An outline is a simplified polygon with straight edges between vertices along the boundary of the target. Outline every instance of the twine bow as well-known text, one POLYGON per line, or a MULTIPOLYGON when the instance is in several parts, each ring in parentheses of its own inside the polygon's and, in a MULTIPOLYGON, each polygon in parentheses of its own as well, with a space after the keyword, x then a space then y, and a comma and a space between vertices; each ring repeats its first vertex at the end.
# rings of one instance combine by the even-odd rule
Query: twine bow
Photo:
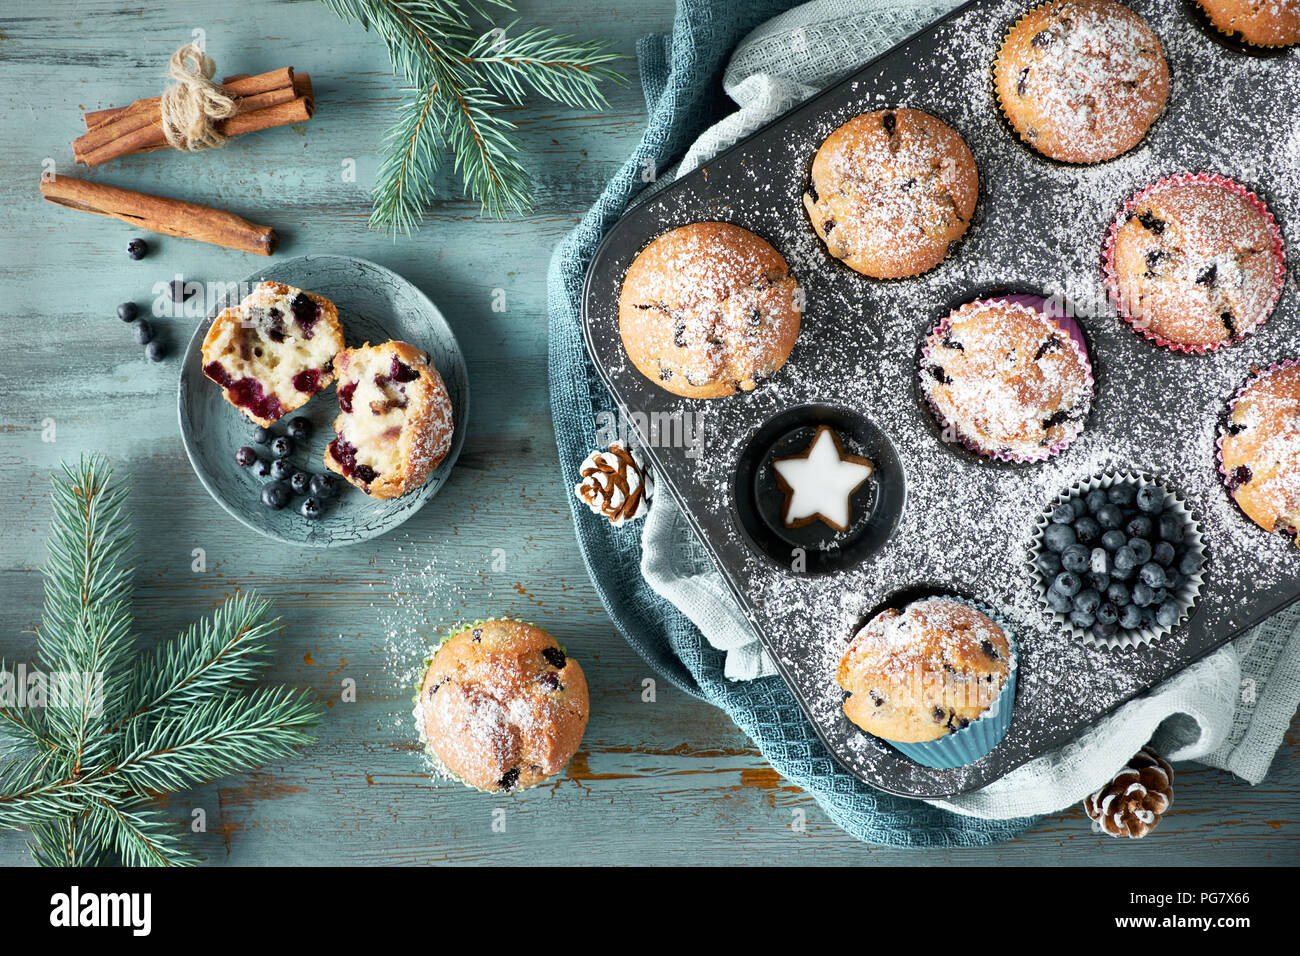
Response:
POLYGON ((195 43, 189 43, 177 50, 169 61, 169 74, 176 82, 162 94, 160 104, 162 128, 167 141, 175 149, 189 151, 222 147, 228 138, 214 127, 215 121, 233 116, 236 111, 236 101, 211 79, 215 72, 215 62, 195 43))

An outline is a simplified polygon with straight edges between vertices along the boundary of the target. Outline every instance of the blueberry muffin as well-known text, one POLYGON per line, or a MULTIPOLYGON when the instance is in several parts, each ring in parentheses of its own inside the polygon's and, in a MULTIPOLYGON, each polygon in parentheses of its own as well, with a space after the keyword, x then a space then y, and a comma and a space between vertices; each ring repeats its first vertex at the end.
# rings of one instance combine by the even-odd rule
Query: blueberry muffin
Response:
POLYGON ((1036 150, 1053 159, 1073 163, 1093 163, 1118 157, 1138 144, 1164 108, 1169 93, 1169 71, 1159 40, 1138 14, 1111 0, 1056 0, 1026 13, 1007 34, 993 66, 996 92, 1005 115, 1021 138, 1036 150))
POLYGON ((224 397, 251 420, 265 427, 302 405, 334 380, 333 360, 345 344, 335 305, 324 297, 275 282, 261 282, 236 306, 224 310, 215 318, 202 344, 203 373, 222 388, 224 397))
POLYGON ((1167 180, 1139 194, 1117 221, 1108 258, 1112 293, 1128 322, 1158 341, 1195 350, 1214 348, 1248 334, 1266 320, 1278 298, 1283 265, 1277 251, 1272 224, 1261 203, 1235 184, 1217 177, 1184 175, 1167 180))
POLYGON ((982 716, 998 697, 1010 673, 1011 649, 1007 636, 996 622, 974 607, 953 598, 937 597, 913 602, 900 610, 888 609, 875 616, 853 638, 838 667, 837 681, 848 696, 843 706, 845 714, 856 726, 881 739, 904 743, 930 742, 962 729, 982 716))
POLYGON ((812 224, 830 253, 861 274, 884 279, 914 276, 933 268, 945 259, 951 246, 967 232, 978 195, 978 175, 974 158, 962 137, 937 118, 917 109, 886 109, 856 116, 837 128, 822 144, 813 161, 810 187, 802 199, 812 224))
POLYGON ((1056 321, 1023 304, 999 300, 971 302, 954 311, 930 334, 923 349, 921 388, 942 426, 951 430, 955 439, 984 454, 1024 461, 1038 460, 1062 449, 1080 433, 1091 406, 1093 380, 1089 362, 1074 340, 1056 321))
POLYGON ((1283 46, 1300 43, 1300 0, 1196 0, 1216 28, 1225 34, 1239 38, 1250 44, 1258 46, 1283 46))
POLYGON ((759 381, 773 374, 785 363, 799 333, 803 296, 783 257, 764 239, 738 226, 717 222, 703 222, 680 227, 656 238, 634 259, 624 279, 619 300, 619 330, 629 358, 641 373, 667 391, 690 398, 714 398, 754 389, 759 381))
POLYGON ((483 791, 505 791, 529 788, 560 772, 576 751, 585 732, 589 711, 588 689, 583 672, 547 632, 530 624, 508 620, 491 620, 468 625, 449 636, 434 654, 420 684, 414 714, 422 743, 441 766, 465 784, 483 791))
POLYGON ((453 410, 445 385, 426 353, 405 342, 391 341, 378 345, 343 349, 335 361, 338 376, 337 395, 340 412, 334 423, 335 436, 324 453, 324 464, 375 499, 394 499, 419 488, 450 450, 453 432, 453 410))
POLYGON ((1267 531, 1295 534, 1300 528, 1300 364, 1289 364, 1261 373, 1244 388, 1232 406, 1221 437, 1221 464, 1229 490, 1237 503, 1250 519, 1267 531))

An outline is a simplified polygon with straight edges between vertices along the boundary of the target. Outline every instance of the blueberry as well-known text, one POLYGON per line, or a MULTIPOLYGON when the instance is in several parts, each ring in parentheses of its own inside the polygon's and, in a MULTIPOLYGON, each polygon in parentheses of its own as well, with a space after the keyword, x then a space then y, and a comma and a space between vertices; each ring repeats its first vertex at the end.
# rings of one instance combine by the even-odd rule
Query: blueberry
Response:
POLYGON ((1089 569, 1091 555, 1089 549, 1084 545, 1076 543, 1067 547, 1060 557, 1060 564, 1067 570, 1081 575, 1089 569))
POLYGON ((1153 551, 1151 544, 1145 538, 1134 538, 1129 541, 1127 546, 1134 555, 1136 562, 1139 566, 1147 563, 1152 559, 1153 551))
POLYGON ((1116 506, 1108 503, 1099 508, 1096 514, 1096 518, 1103 529, 1118 529, 1123 523, 1124 519, 1123 512, 1116 506))
POLYGON ((1200 556, 1196 551, 1188 550, 1181 558, 1178 563, 1178 569, 1179 573, 1185 576, 1190 576, 1199 572, 1202 564, 1200 556))
POLYGON ((160 341, 155 339, 146 344, 145 353, 150 362, 160 362, 165 356, 165 349, 160 341))
POLYGON ((149 343, 153 336, 153 331, 149 321, 143 318, 134 323, 135 337, 137 342, 142 345, 149 343))
POLYGON ((1097 611, 1096 615, 1098 623, 1103 624, 1114 624, 1118 623, 1119 617, 1119 609, 1112 603, 1109 602, 1101 604, 1097 611))
POLYGON ((251 471, 256 477, 263 478, 269 477, 271 472, 271 466, 269 462, 264 459, 259 458, 251 465, 251 471))
POLYGON ((1158 589, 1163 587, 1166 581, 1165 570, 1162 566, 1154 562, 1150 562, 1142 567, 1140 574, 1142 582, 1154 589, 1158 589))
POLYGON ((138 315, 138 308, 135 302, 128 301, 120 304, 117 308, 117 315, 123 321, 128 323, 134 321, 138 315))
POLYGON ((1172 600, 1167 600, 1159 606, 1156 617, 1158 623, 1163 627, 1172 627, 1177 623, 1181 615, 1178 603, 1172 600))
POLYGON ((1136 490, 1135 486, 1126 482, 1113 484, 1107 491, 1107 496, 1110 503, 1123 507, 1133 505, 1136 497, 1136 490))
POLYGON ((271 476, 278 481, 288 481, 295 470, 293 465, 285 459, 277 459, 271 463, 271 476))
POLYGON ((1055 553, 1050 551, 1043 551, 1037 557, 1035 562, 1038 569, 1045 578, 1052 578, 1062 570, 1062 558, 1055 553))
POLYGON ((1101 596, 1097 590, 1090 588, 1081 591, 1074 596, 1074 606, 1075 610, 1088 614, 1092 614, 1096 612, 1101 603, 1101 596))
POLYGON ((1149 606, 1142 609, 1142 625, 1145 627, 1154 627, 1157 622, 1157 609, 1153 606, 1149 606))
POLYGON ((312 477, 305 472, 295 470, 290 477, 290 485, 294 493, 301 495, 308 493, 312 477))
POLYGON ((1138 561, 1135 551, 1131 546, 1126 544, 1115 552, 1114 561, 1114 566, 1116 573, 1124 574, 1135 569, 1142 563, 1138 561))
POLYGON ((1172 544, 1163 540, 1154 548, 1153 555, 1153 560, 1157 563, 1166 568, 1172 565, 1175 555, 1175 550, 1172 544))
POLYGON ((1123 531, 1117 529, 1113 529, 1105 532, 1102 537, 1102 545, 1107 551, 1115 552, 1126 545, 1128 539, 1123 531))
POLYGON ((1078 540, 1086 544, 1090 545, 1099 539, 1102 534, 1102 528, 1096 519, 1091 516, 1083 516, 1076 521, 1074 527, 1078 540))
POLYGON ((1160 516, 1159 525, 1160 537, 1165 541, 1177 544, 1182 542, 1186 535, 1186 524, 1181 515, 1171 512, 1166 512, 1160 516))
POLYGON ((1105 548, 1094 548, 1091 553, 1090 558, 1090 570, 1095 574, 1108 574, 1112 566, 1110 556, 1105 548))
POLYGON ((1105 593, 1106 599, 1118 608, 1123 608, 1131 605, 1132 601, 1131 589, 1125 584, 1115 581, 1109 586, 1105 593))
POLYGON ((263 486, 261 496, 263 504, 267 507, 276 510, 283 509, 287 504, 290 498, 288 487, 277 481, 273 481, 263 486))
POLYGON ((1111 578, 1109 574, 1105 573, 1089 572, 1085 577, 1084 581, 1087 586, 1098 591, 1100 593, 1105 591, 1111 585, 1111 578))
POLYGON ((1153 526, 1152 519, 1144 515, 1137 515, 1129 520, 1124 529, 1127 534, 1130 538, 1149 538, 1153 532, 1153 526))
POLYGON ((1049 524, 1044 534, 1044 544, 1050 550, 1058 553, 1062 552, 1072 544, 1076 543, 1077 538, 1074 528, 1068 525, 1049 524))
POLYGON ((1091 628, 1095 622, 1095 617, 1092 613, 1080 611, 1076 609, 1070 613, 1069 617, 1071 622, 1074 626, 1084 630, 1091 628))
POLYGON ((1058 524, 1071 524, 1077 516, 1072 505, 1068 502, 1054 506, 1051 512, 1051 521, 1058 524))
POLYGON ((1162 587, 1154 590, 1151 605, 1154 609, 1171 598, 1170 593, 1167 588, 1162 587))
POLYGON ((1060 593, 1069 597, 1073 597, 1078 594, 1082 587, 1082 583, 1078 575, 1072 572, 1066 571, 1057 576, 1053 583, 1053 587, 1060 593))
POLYGON ((1051 610, 1063 614, 1068 614, 1073 608, 1073 600, 1069 595, 1063 594, 1053 587, 1048 590, 1046 596, 1046 601, 1051 610))
POLYGON ((1118 625, 1114 622, 1103 622, 1098 620, 1092 628, 1092 633, 1096 636, 1103 639, 1107 639, 1113 636, 1118 630, 1118 625))
POLYGON ((128 255, 131 259, 136 260, 143 259, 148 252, 148 245, 142 238, 134 238, 128 242, 126 249, 128 255))
POLYGON ((1166 574, 1167 575, 1165 588, 1172 592, 1177 592, 1184 582, 1184 578, 1176 573, 1172 573, 1167 571, 1166 574))
POLYGON ((1068 502, 1072 508, 1076 517, 1083 517, 1087 512, 1087 506, 1085 500, 1080 497, 1072 497, 1068 502))
POLYGON ((267 427, 259 426, 254 429, 253 435, 253 439, 256 443, 264 445, 268 444, 274 436, 272 432, 267 427))
POLYGON ((236 463, 243 467, 249 467, 258 459, 255 450, 248 446, 243 446, 236 451, 235 456, 236 463))
POLYGON ((1089 512, 1095 515, 1099 509, 1108 504, 1108 498, 1106 492, 1102 489, 1094 489, 1086 495, 1086 504, 1089 512))
POLYGON ((310 489, 312 496, 323 499, 334 497, 338 490, 338 479, 332 474, 322 473, 312 477, 310 484, 310 489))
POLYGON ((1163 510, 1165 494, 1162 490, 1155 486, 1147 485, 1139 489, 1136 496, 1136 504, 1141 511, 1150 514, 1158 514, 1163 510))
POLYGON ((1126 630, 1135 630, 1142 626, 1142 609, 1133 603, 1121 609, 1119 620, 1119 626, 1126 630))
POLYGON ((307 497, 302 503, 300 510, 303 516, 310 519, 320 518, 323 513, 323 505, 319 498, 313 497, 307 497))
POLYGON ((310 435, 312 428, 311 422, 307 419, 302 417, 295 417, 288 422, 286 430, 288 435, 295 440, 300 441, 305 439, 310 435))
POLYGON ((278 459, 282 459, 288 457, 294 450, 293 440, 286 436, 278 436, 272 440, 271 445, 272 454, 278 459))

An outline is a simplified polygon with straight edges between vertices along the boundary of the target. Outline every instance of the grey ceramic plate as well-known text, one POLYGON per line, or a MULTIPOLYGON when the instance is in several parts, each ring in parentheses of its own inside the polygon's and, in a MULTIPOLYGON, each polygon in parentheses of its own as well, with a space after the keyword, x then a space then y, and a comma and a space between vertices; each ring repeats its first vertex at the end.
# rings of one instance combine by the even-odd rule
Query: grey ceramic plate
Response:
MULTIPOLYGON (((406 520, 442 489, 456 461, 466 432, 469 396, 465 362, 455 337, 437 307, 415 286, 389 269, 365 260, 339 255, 310 255, 271 264, 241 282, 245 291, 260 280, 278 281, 323 295, 336 303, 348 346, 398 339, 426 349, 445 383, 453 405, 454 434, 450 452, 420 489, 394 501, 376 501, 342 480, 339 496, 327 501, 324 517, 308 520, 297 511, 303 498, 295 495, 288 507, 276 512, 261 504, 260 488, 266 482, 235 462, 234 452, 247 444, 269 459, 269 450, 255 445, 251 437, 256 426, 224 399, 220 389, 202 374, 202 342, 215 315, 239 300, 238 290, 215 302, 191 339, 182 366, 178 402, 181 433, 189 459, 205 488, 227 512, 256 532, 294 545, 324 548, 345 546, 384 534, 406 520)), ((312 474, 326 471, 322 458, 338 410, 333 386, 272 427, 280 435, 290 417, 307 417, 313 426, 310 438, 298 444, 291 458, 298 468, 312 474)))

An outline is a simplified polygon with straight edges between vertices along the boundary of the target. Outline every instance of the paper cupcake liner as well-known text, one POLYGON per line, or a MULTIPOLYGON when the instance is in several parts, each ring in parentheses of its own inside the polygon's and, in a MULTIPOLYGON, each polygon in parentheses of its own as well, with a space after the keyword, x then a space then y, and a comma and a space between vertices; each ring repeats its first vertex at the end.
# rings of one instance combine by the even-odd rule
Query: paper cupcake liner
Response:
MULTIPOLYGON (((1249 387, 1276 372, 1300 365, 1300 359, 1287 359, 1273 364, 1263 369, 1256 369, 1251 372, 1226 403, 1224 419, 1219 426, 1215 443, 1216 455, 1216 466, 1224 487, 1240 515, 1253 526, 1268 534, 1278 533, 1264 528, 1254 521, 1239 505, 1230 483, 1231 479, 1223 463, 1223 443, 1227 437, 1226 421, 1249 387)), ((1281 532, 1300 544, 1300 528, 1291 528, 1281 532)))
POLYGON ((1018 647, 1013 631, 1000 614, 980 602, 951 595, 933 595, 932 597, 957 601, 981 611, 1001 627, 1007 639, 1010 651, 1007 677, 998 696, 978 719, 973 721, 964 728, 933 741, 908 743, 891 741, 880 738, 914 762, 929 768, 950 769, 965 766, 979 760, 993 750, 1007 734, 1013 714, 1018 666, 1018 647))
POLYGON ((1042 613, 1054 623, 1085 643, 1112 649, 1131 649, 1145 646, 1151 642, 1170 633, 1188 619, 1203 590, 1208 559, 1202 526, 1182 495, 1151 475, 1125 470, 1106 470, 1073 484, 1045 506, 1035 523, 1034 531, 1028 551, 1028 565, 1042 613), (1172 626, 1156 625, 1128 631, 1120 630, 1110 638, 1101 638, 1089 630, 1076 627, 1065 614, 1054 611, 1047 603, 1046 597, 1051 584, 1037 566, 1037 558, 1045 551, 1044 536, 1054 507, 1077 497, 1084 497, 1094 489, 1106 489, 1120 483, 1131 483, 1138 489, 1153 485, 1166 494, 1166 511, 1172 510, 1185 520, 1188 528, 1186 543, 1198 553, 1201 559, 1201 569, 1188 577, 1173 595, 1179 606, 1179 618, 1172 626))
POLYGON ((926 390, 925 383, 925 367, 931 357, 931 340, 946 334, 951 324, 951 313, 946 316, 927 333, 922 347, 918 373, 921 383, 921 394, 934 420, 943 431, 951 431, 957 444, 979 456, 995 460, 1019 464, 1033 464, 1047 460, 1068 448, 1082 433, 1090 414, 1095 390, 1095 380, 1085 338, 1080 327, 1072 318, 1054 316, 1047 307, 1047 299, 1041 296, 1028 294, 1014 294, 975 300, 960 306, 956 311, 972 306, 1000 303, 1008 303, 1037 313, 1067 335, 1083 364, 1086 373, 1087 409, 1084 415, 1074 423, 1059 442, 1030 454, 1022 454, 986 448, 967 436, 943 414, 926 390))
POLYGON ((1275 44, 1267 43, 1259 43, 1248 39, 1240 32, 1222 27, 1215 23, 1210 12, 1201 1, 1197 0, 1196 5, 1209 27, 1222 36, 1241 45, 1261 50, 1283 50, 1296 45, 1296 42, 1275 44))
POLYGON ((1134 331, 1158 346, 1177 352, 1192 354, 1206 354, 1242 340, 1263 325, 1275 309, 1285 281, 1285 248, 1280 230, 1273 215, 1265 203, 1254 193, 1235 181, 1216 173, 1202 172, 1198 173, 1183 173, 1161 179, 1145 187, 1130 197, 1112 220, 1107 232, 1102 255, 1102 271, 1109 297, 1121 319, 1134 331), (1249 326, 1240 329, 1228 340, 1207 345, 1193 345, 1171 341, 1153 332, 1138 319, 1130 315, 1125 307, 1114 262, 1114 247, 1120 227, 1128 213, 1149 196, 1165 188, 1192 182, 1201 182, 1225 188, 1247 200, 1262 216, 1272 240, 1276 264, 1273 290, 1267 305, 1249 326))

